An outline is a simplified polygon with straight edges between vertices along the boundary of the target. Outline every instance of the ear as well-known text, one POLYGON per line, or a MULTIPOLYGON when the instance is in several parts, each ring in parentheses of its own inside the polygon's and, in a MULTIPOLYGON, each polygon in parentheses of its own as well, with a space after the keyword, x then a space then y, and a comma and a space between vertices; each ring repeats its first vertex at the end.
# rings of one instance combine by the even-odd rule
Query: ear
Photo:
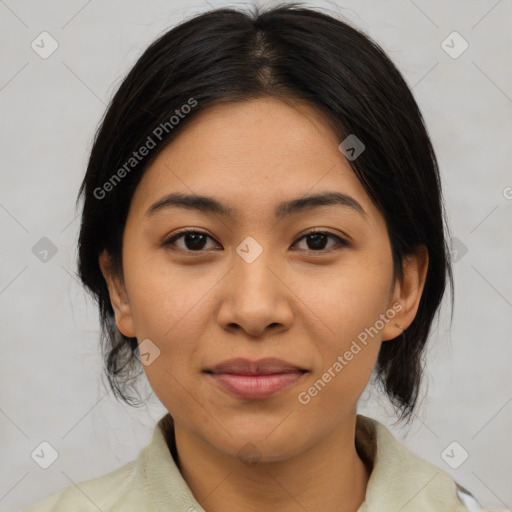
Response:
POLYGON ((417 248, 414 254, 406 255, 403 260, 403 278, 395 283, 394 290, 389 305, 397 314, 387 322, 382 332, 382 341, 390 340, 395 338, 401 334, 413 321, 416 315, 426 280, 429 259, 427 249, 423 244, 417 248))
POLYGON ((118 276, 114 275, 109 254, 104 249, 99 258, 99 262, 100 268, 108 288, 111 302, 115 315, 117 328, 125 337, 135 337, 135 332, 131 308, 126 290, 122 279, 118 276))

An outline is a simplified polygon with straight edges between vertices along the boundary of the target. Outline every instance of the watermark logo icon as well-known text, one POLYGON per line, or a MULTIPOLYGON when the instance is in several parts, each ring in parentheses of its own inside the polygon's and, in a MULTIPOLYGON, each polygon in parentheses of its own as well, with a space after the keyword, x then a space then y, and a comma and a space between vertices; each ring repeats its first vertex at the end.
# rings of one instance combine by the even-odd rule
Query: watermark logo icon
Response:
POLYGON ((32 252, 42 263, 46 263, 55 256, 58 250, 51 240, 46 237, 42 237, 32 248, 32 252))
POLYGON ((57 49, 59 45, 57 41, 47 32, 43 31, 31 42, 31 47, 42 59, 46 59, 50 57, 57 49))
POLYGON ((456 31, 452 31, 441 43, 441 48, 453 59, 457 59, 466 51, 469 46, 468 42, 463 38, 461 34, 456 31))
POLYGON ((456 237, 450 238, 450 250, 453 261, 455 263, 461 260, 465 255, 468 251, 467 247, 461 240, 456 237))
POLYGON ((43 469, 47 469, 57 460, 59 456, 57 450, 48 442, 44 441, 39 444, 31 453, 31 458, 43 469))
POLYGON ((238 451, 237 456, 245 465, 249 466, 253 466, 258 463, 262 456, 262 455, 257 446, 250 442, 248 442, 238 451))
POLYGON ((353 161, 365 150, 365 146, 361 140, 354 134, 350 134, 349 136, 344 139, 338 147, 339 149, 344 155, 348 160, 353 161))
POLYGON ((251 263, 255 261, 259 257, 263 251, 263 249, 259 243, 252 237, 248 237, 243 240, 243 242, 237 246, 236 250, 237 254, 243 258, 247 263, 251 263))
POLYGON ((462 445, 460 445, 457 441, 453 441, 441 452, 441 457, 452 469, 456 469, 460 467, 468 458, 469 454, 462 445))
POLYGON ((143 365, 148 366, 152 364, 160 355, 160 350, 156 344, 149 339, 145 339, 139 344, 138 349, 135 353, 137 358, 141 361, 143 365))

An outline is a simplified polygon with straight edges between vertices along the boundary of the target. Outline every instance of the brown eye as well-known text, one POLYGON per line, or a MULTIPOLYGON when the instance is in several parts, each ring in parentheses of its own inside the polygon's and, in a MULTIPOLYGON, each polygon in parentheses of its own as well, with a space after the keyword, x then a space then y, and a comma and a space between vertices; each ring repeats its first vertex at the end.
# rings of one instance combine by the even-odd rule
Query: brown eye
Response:
POLYGON ((199 252, 204 250, 208 238, 212 238, 208 235, 200 231, 192 230, 187 230, 174 235, 169 239, 164 242, 164 246, 174 246, 181 250, 191 252, 199 252), (175 243, 180 239, 184 239, 181 247, 175 243))
POLYGON ((330 252, 329 250, 338 246, 347 246, 348 244, 346 241, 338 236, 328 232, 318 231, 313 231, 308 233, 299 239, 300 240, 306 239, 306 244, 308 248, 304 249, 309 252, 318 252, 325 251, 330 252), (330 247, 326 248, 329 238, 338 242, 330 247))
MULTIPOLYGON (((208 239, 213 240, 209 235, 203 232, 195 230, 186 230, 176 234, 164 242, 164 246, 172 246, 179 250, 186 252, 203 252, 207 250, 206 247, 208 239), (182 239, 181 246, 176 242, 182 239)), ((348 246, 348 242, 338 236, 328 232, 320 231, 312 231, 301 237, 298 241, 305 240, 307 247, 299 250, 304 250, 307 252, 331 252, 332 248, 348 246), (335 243, 328 247, 329 239, 334 240, 335 243)))

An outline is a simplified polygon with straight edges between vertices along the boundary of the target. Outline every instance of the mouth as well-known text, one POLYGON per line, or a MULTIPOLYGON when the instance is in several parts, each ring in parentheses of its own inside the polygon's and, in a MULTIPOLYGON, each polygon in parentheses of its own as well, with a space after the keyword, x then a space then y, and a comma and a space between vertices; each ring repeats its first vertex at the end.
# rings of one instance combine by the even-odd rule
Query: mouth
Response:
POLYGON ((238 358, 224 362, 204 371, 221 389, 238 398, 247 399, 259 399, 273 396, 299 383, 309 371, 300 367, 275 358, 268 358, 256 361, 238 358))

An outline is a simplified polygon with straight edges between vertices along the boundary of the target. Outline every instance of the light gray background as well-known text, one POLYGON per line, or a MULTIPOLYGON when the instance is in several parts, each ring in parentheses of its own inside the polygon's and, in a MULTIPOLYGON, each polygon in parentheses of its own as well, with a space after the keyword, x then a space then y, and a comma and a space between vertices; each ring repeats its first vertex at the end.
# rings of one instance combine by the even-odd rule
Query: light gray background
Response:
MULTIPOLYGON (((242 5, 214 0, 187 2, 155 0, 143 2, 112 0, 33 2, 18 0, 0 0, 0 32, 1 42, 0 97, 2 117, 0 216, 2 243, 0 283, 1 344, 0 375, 0 511, 16 511, 65 486, 105 474, 134 459, 149 441, 155 422, 166 412, 154 395, 146 407, 135 410, 117 403, 102 384, 96 308, 74 277, 78 226, 73 205, 96 127, 116 86, 147 45, 165 30, 191 15, 222 5, 242 5), (31 453, 43 440, 49 442, 60 454, 56 462, 44 471, 30 457, 31 453), (42 59, 30 46, 43 30, 49 32, 60 46, 48 59, 42 59), (57 254, 42 263, 31 250, 42 237, 48 237, 57 248, 57 254)), ((310 1, 310 6, 322 6, 341 13, 381 44, 406 77, 421 108, 438 155, 452 235, 458 239, 455 248, 468 248, 455 265, 455 318, 449 333, 447 299, 432 334, 428 354, 428 393, 410 430, 395 428, 390 408, 376 392, 365 392, 360 411, 387 424, 398 438, 420 455, 448 472, 487 505, 512 507, 512 381, 510 367, 512 359, 512 255, 511 232, 512 206, 511 139, 512 131, 511 0, 437 1, 341 1, 334 3, 310 1), (444 462, 440 453, 455 440, 469 452, 469 458, 455 471, 444 462), (469 48, 455 60, 440 45, 455 30, 469 43, 469 48)), ((448 43, 457 49, 460 42, 448 43)))

